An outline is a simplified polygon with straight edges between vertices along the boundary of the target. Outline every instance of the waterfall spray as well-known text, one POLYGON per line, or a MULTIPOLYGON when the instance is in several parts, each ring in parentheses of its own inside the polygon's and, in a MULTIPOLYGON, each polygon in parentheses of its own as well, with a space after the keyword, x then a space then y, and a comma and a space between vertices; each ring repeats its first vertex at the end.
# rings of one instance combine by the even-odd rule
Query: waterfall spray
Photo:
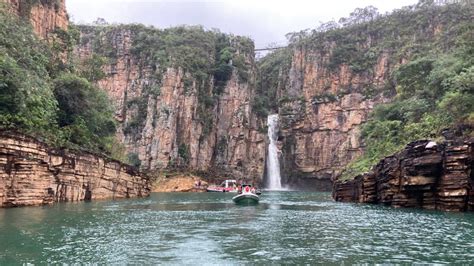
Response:
POLYGON ((278 156, 278 148, 276 144, 278 137, 278 114, 273 114, 268 116, 267 120, 268 130, 268 134, 269 142, 267 160, 267 181, 268 189, 273 190, 278 190, 282 189, 280 172, 280 168, 278 156))

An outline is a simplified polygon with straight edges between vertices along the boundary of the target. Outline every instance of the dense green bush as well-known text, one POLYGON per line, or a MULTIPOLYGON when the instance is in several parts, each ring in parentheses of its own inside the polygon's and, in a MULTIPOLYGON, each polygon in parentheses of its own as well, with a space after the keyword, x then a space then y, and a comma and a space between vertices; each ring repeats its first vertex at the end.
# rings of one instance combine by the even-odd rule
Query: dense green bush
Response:
MULTIPOLYGON (((365 154, 349 164, 342 178, 349 178, 359 173, 367 171, 382 158, 401 150, 407 143, 419 139, 438 139, 442 130, 464 124, 474 126, 474 79, 473 66, 474 60, 472 50, 461 44, 450 52, 439 55, 432 54, 418 59, 400 67, 395 73, 398 95, 392 103, 377 106, 372 113, 371 118, 362 128, 362 137, 366 146, 365 154)), ((472 135, 471 130, 463 134, 472 135)))
POLYGON ((104 152, 117 158, 121 158, 117 143, 113 136, 115 132, 115 123, 110 103, 105 93, 93 86, 88 80, 77 75, 81 75, 94 81, 102 77, 97 74, 100 66, 94 63, 87 73, 84 66, 73 65, 70 56, 73 46, 77 39, 77 32, 73 28, 69 31, 55 30, 53 39, 49 44, 38 39, 33 32, 29 22, 17 19, 2 9, 0 13, 0 129, 12 129, 24 132, 41 138, 52 145, 87 149, 96 152, 104 152), (80 70, 75 74, 76 69, 80 70))
POLYGON ((54 80, 53 84, 54 94, 58 102, 59 111, 58 114, 58 123, 61 128, 74 130, 76 134, 71 134, 68 139, 71 142, 84 147, 89 147, 95 149, 105 150, 106 145, 105 138, 115 133, 115 122, 111 105, 105 93, 92 85, 85 79, 72 74, 65 74, 54 80))
POLYGON ((47 130, 50 124, 54 122, 56 114, 56 108, 57 104, 50 87, 48 68, 50 64, 51 54, 48 47, 33 35, 29 26, 26 22, 18 21, 10 16, 2 10, 0 10, 0 99, 0 126, 4 128, 18 128, 30 132, 37 130, 43 132, 47 130))
POLYGON ((258 71, 256 92, 257 96, 253 99, 252 104, 253 111, 257 116, 266 117, 271 112, 275 112, 278 108, 277 92, 285 87, 287 75, 285 74, 289 71, 291 63, 291 50, 286 48, 284 49, 279 49, 272 52, 257 62, 257 67, 258 71))
POLYGON ((188 146, 185 144, 180 144, 178 148, 178 156, 183 160, 184 164, 188 164, 190 159, 190 154, 188 146))
POLYGON ((83 61, 79 67, 78 71, 81 77, 82 77, 92 82, 96 82, 105 78, 106 76, 105 71, 104 73, 103 68, 107 63, 108 61, 106 57, 100 56, 97 54, 93 54, 91 57, 87 58, 83 61))
POLYGON ((141 166, 141 161, 137 153, 128 153, 127 156, 127 161, 129 164, 134 166, 138 168, 141 166))

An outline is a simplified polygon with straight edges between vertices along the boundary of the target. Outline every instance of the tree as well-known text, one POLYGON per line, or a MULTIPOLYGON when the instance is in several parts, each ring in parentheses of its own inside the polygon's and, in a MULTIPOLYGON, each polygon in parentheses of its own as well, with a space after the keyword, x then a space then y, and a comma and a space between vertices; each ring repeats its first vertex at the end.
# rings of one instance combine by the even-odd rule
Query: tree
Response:
POLYGON ((106 75, 102 68, 107 62, 107 58, 100 56, 96 54, 94 54, 90 57, 84 60, 79 68, 80 75, 89 81, 94 82, 96 82, 106 77, 106 75))
POLYGON ((352 12, 351 12, 349 17, 347 18, 341 18, 338 22, 344 26, 348 26, 372 21, 377 18, 380 14, 377 8, 373 6, 368 6, 364 8, 357 8, 352 12))
POLYGON ((54 94, 58 102, 59 109, 58 114, 58 122, 60 127, 73 134, 68 134, 69 141, 87 147, 105 149, 105 138, 114 134, 116 129, 111 106, 105 93, 96 88, 85 79, 72 74, 65 74, 53 81, 54 94))

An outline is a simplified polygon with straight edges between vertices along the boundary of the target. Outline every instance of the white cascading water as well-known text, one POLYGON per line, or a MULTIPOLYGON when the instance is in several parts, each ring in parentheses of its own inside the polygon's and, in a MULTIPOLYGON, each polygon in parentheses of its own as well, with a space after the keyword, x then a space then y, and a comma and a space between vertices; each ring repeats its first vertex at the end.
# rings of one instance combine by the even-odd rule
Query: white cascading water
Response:
POLYGON ((280 190, 282 189, 280 172, 280 168, 278 156, 278 149, 276 145, 277 140, 278 136, 278 114, 273 114, 268 116, 267 121, 269 142, 267 160, 267 184, 269 190, 280 190))

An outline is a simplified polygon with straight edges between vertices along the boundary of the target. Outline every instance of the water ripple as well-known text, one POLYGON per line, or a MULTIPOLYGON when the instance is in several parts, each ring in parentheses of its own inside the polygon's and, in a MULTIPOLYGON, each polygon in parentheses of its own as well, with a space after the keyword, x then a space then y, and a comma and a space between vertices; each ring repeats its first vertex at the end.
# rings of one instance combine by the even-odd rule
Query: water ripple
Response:
POLYGON ((258 263, 310 264, 373 263, 391 264, 424 263, 443 264, 447 263, 470 264, 474 263, 474 217, 472 213, 457 214, 409 209, 395 209, 380 206, 336 203, 331 200, 329 193, 278 192, 265 192, 258 206, 236 206, 231 201, 232 194, 218 193, 157 193, 146 199, 59 204, 51 207, 0 210, 0 264, 38 263, 151 264, 156 262, 178 264, 235 264, 258 263))

